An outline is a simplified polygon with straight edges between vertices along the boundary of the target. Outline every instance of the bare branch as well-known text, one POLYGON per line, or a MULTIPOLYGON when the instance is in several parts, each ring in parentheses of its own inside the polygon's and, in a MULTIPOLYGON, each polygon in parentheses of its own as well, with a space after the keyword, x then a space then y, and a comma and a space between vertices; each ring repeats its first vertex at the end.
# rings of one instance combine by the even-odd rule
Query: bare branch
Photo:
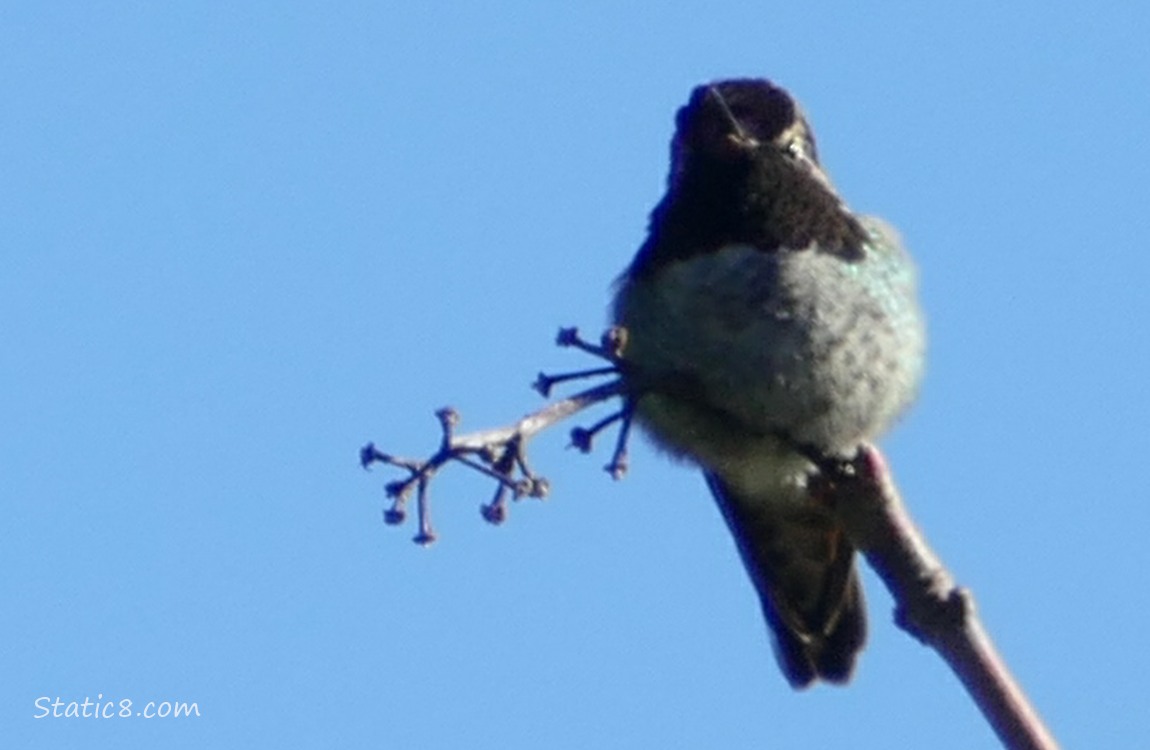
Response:
POLYGON ((897 604, 895 622, 918 640, 935 649, 957 675, 1003 743, 1009 750, 1057 750, 1057 743, 1001 659, 978 618, 971 592, 958 586, 908 514, 881 453, 875 446, 864 445, 850 462, 824 458, 818 461, 823 485, 820 495, 831 504, 854 544, 889 588, 897 604))
MULTIPOLYGON (((977 616, 971 592, 959 588, 907 513, 882 455, 873 445, 862 445, 854 459, 829 458, 810 446, 794 445, 821 469, 812 480, 813 496, 835 512, 851 540, 886 584, 896 600, 895 623, 940 654, 960 679, 1008 750, 1057 750, 1057 744, 998 655, 977 616)), ((480 507, 484 519, 499 524, 507 517, 507 498, 546 497, 548 482, 528 467, 525 444, 535 435, 593 405, 619 396, 622 408, 588 427, 571 430, 572 445, 587 454, 598 434, 618 421, 619 435, 607 471, 618 480, 627 469, 627 442, 637 397, 652 391, 673 388, 675 384, 650 381, 621 359, 627 336, 621 328, 609 329, 598 346, 581 339, 576 328, 561 329, 557 342, 608 361, 611 366, 561 375, 540 374, 535 387, 545 394, 556 384, 584 378, 618 374, 617 378, 546 406, 507 426, 455 436, 459 415, 449 408, 437 411, 442 433, 439 450, 425 460, 399 458, 368 445, 360 451, 363 467, 382 462, 406 471, 409 477, 386 485, 394 505, 383 514, 387 524, 399 524, 405 519, 405 504, 413 489, 417 491, 419 526, 415 541, 427 545, 436 538, 430 522, 428 487, 436 472, 449 462, 461 463, 498 483, 492 501, 480 507)))
MULTIPOLYGON (((489 522, 499 524, 507 518, 507 498, 517 499, 524 497, 545 498, 549 491, 548 481, 528 468, 525 445, 535 435, 589 407, 616 397, 623 398, 623 408, 588 430, 572 430, 572 442, 584 452, 589 452, 593 435, 609 425, 622 419, 620 437, 608 470, 618 479, 625 468, 626 444, 632 410, 622 378, 615 379, 550 404, 507 426, 460 435, 454 434, 461 417, 454 409, 444 408, 435 412, 441 427, 440 447, 427 459, 402 458, 380 451, 371 443, 360 450, 360 463, 366 469, 376 463, 387 464, 406 471, 408 478, 388 483, 385 490, 394 503, 384 513, 384 521, 393 526, 406 520, 406 504, 414 487, 417 495, 418 530, 414 540, 425 546, 437 539, 430 520, 429 484, 437 471, 450 462, 459 463, 494 480, 497 486, 491 501, 481 506, 481 514, 489 522)), ((558 375, 539 374, 535 388, 547 395, 553 385, 578 379, 619 374, 620 348, 624 339, 621 333, 609 329, 598 346, 584 341, 574 327, 560 330, 558 342, 560 346, 575 348, 610 362, 611 366, 558 375)))

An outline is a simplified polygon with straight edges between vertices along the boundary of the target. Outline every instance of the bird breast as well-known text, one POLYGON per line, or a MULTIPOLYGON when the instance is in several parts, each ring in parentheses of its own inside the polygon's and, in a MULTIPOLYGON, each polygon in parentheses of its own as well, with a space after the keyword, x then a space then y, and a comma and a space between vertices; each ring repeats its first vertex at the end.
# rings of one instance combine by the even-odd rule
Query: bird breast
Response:
POLYGON ((624 281, 616 300, 616 321, 628 330, 626 357, 648 376, 682 385, 660 397, 640 400, 638 414, 645 426, 674 451, 704 458, 725 440, 743 445, 748 435, 784 434, 790 439, 830 452, 849 452, 861 441, 877 437, 914 398, 921 375, 925 335, 915 296, 914 269, 892 230, 875 220, 863 220, 870 238, 860 259, 852 261, 816 249, 764 251, 736 244, 669 264, 650 277, 624 281))

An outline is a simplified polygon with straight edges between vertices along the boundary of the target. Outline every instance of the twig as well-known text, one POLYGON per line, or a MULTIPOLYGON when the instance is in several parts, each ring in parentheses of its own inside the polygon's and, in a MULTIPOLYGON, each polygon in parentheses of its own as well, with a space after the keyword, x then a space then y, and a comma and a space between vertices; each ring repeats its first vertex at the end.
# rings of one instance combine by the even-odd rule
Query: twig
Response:
MULTIPOLYGON (((491 501, 481 506, 481 515, 490 522, 498 524, 506 520, 508 496, 544 498, 549 492, 548 482, 529 468, 526 457, 526 445, 533 436, 591 406, 615 397, 624 398, 621 410, 596 424, 591 430, 573 430, 573 441, 585 452, 589 452, 593 435, 613 422, 623 420, 619 440, 608 469, 618 479, 625 468, 626 442, 632 412, 631 401, 621 377, 548 405, 507 426, 456 436, 454 431, 460 420, 458 413, 449 407, 436 411, 441 429, 440 446, 428 459, 401 458, 381 451, 370 443, 360 451, 360 463, 365 469, 376 463, 383 463, 405 470, 409 477, 387 484, 386 491, 393 505, 383 513, 385 522, 391 525, 401 524, 406 518, 406 503, 414 487, 417 494, 418 530, 414 540, 425 546, 437 539, 430 520, 429 484, 436 473, 449 462, 457 462, 496 481, 497 486, 491 501), (574 436, 577 431, 583 436, 577 441, 574 436)), ((619 374, 621 365, 620 350, 624 339, 621 333, 613 329, 604 334, 600 346, 583 341, 575 327, 560 330, 558 341, 559 346, 576 348, 610 362, 611 366, 558 375, 540 374, 535 385, 540 392, 549 393, 552 385, 577 379, 619 374)))
POLYGON ((854 459, 848 462, 824 458, 818 461, 825 492, 820 494, 831 503, 853 544, 860 550, 894 596, 897 605, 895 623, 916 638, 937 651, 957 675, 1007 749, 1014 750, 1057 750, 1057 743, 1006 667, 978 618, 970 591, 958 586, 908 514, 883 457, 875 446, 863 445, 854 459))
POLYGON ((554 375, 550 375, 540 372, 533 384, 534 389, 546 398, 550 396, 553 386, 560 383, 575 380, 614 374, 618 368, 610 366, 554 375))

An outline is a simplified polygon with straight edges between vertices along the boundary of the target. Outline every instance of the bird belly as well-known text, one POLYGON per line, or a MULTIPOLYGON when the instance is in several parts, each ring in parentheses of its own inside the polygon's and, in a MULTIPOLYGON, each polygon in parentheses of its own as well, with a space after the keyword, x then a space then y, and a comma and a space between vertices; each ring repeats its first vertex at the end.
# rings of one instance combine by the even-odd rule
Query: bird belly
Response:
POLYGON ((898 246, 866 247, 862 261, 852 262, 815 250, 763 252, 747 245, 729 245, 715 252, 668 264, 655 278, 630 281, 621 289, 616 302, 616 321, 629 330, 625 358, 667 389, 639 400, 638 419, 669 449, 711 464, 733 451, 771 454, 779 436, 829 452, 846 452, 882 431, 912 401, 920 375, 924 334, 914 296, 913 269, 898 246))

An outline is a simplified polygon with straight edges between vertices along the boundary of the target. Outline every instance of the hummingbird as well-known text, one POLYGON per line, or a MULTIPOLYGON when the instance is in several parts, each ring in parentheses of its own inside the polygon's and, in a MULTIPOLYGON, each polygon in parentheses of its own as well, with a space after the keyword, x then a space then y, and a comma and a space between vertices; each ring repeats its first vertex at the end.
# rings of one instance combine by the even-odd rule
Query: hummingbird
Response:
POLYGON ((818 495, 816 456, 851 458, 861 443, 878 438, 915 399, 924 368, 925 326, 917 298, 915 269, 894 229, 882 220, 850 211, 819 162, 815 139, 804 112, 788 92, 765 79, 731 79, 698 86, 677 114, 666 193, 651 212, 647 237, 616 286, 612 317, 626 332, 622 371, 632 397, 635 420, 660 448, 701 468, 759 597, 781 671, 793 688, 849 681, 866 638, 867 618, 852 543, 818 495))

